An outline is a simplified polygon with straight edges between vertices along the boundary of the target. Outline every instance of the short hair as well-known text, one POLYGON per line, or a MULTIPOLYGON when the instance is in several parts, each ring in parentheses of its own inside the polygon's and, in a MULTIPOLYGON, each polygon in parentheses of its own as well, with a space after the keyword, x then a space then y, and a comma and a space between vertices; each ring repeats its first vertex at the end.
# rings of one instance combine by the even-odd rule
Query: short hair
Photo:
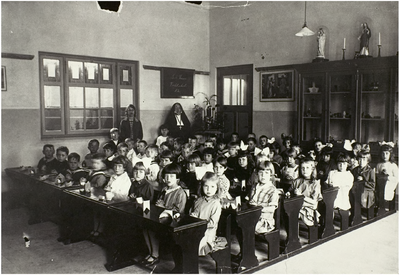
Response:
POLYGON ((104 161, 106 157, 104 153, 96 153, 91 157, 92 161, 93 159, 100 160, 104 161))
POLYGON ((205 195, 203 191, 203 187, 206 182, 211 181, 215 181, 217 188, 217 190, 215 196, 219 196, 219 195, 221 192, 221 188, 219 183, 218 182, 218 177, 215 173, 208 171, 204 174, 204 175, 201 180, 201 186, 199 194, 200 196, 205 195))
POLYGON ((146 141, 144 140, 140 140, 139 139, 138 144, 140 143, 144 144, 145 147, 148 145, 146 141))
MULTIPOLYGON (((302 165, 306 164, 307 163, 311 163, 313 167, 313 170, 311 176, 311 180, 316 180, 317 178, 317 173, 316 164, 315 160, 309 157, 305 157, 305 158, 301 160, 300 165, 300 172, 301 170, 302 165)), ((303 175, 299 176, 302 177, 303 177, 303 175)))
POLYGON ((211 148, 207 147, 209 148, 204 148, 203 153, 202 151, 203 155, 203 156, 207 154, 214 155, 215 151, 213 148, 211 148))
POLYGON ((226 158, 222 156, 218 157, 213 161, 214 167, 216 164, 217 163, 221 164, 224 168, 227 168, 227 158, 226 158))
POLYGON ((97 143, 99 145, 100 144, 99 140, 95 139, 91 139, 88 144, 95 143, 97 143))
POLYGON ((132 142, 135 143, 135 141, 131 138, 127 138, 123 141, 127 144, 132 143, 132 142))
POLYGON ((53 149, 54 151, 54 145, 50 144, 45 144, 43 147, 43 151, 47 148, 53 149))
POLYGON ((240 145, 236 142, 229 142, 228 144, 228 148, 237 147, 240 145))
POLYGON ((249 141, 253 141, 256 145, 257 143, 257 142, 255 138, 251 137, 247 139, 247 144, 249 141))
POLYGON ((272 173, 270 174, 273 175, 275 174, 275 169, 273 163, 270 161, 262 161, 257 165, 256 170, 257 172, 263 170, 268 170, 272 173))
POLYGON ((78 153, 74 152, 72 154, 71 152, 68 156, 68 161, 73 160, 71 159, 76 159, 79 163, 80 161, 80 155, 78 153))
POLYGON ((331 147, 327 146, 325 146, 321 151, 321 156, 327 155, 331 156, 333 153, 333 149, 331 147))
POLYGON ((111 128, 110 131, 110 133, 117 132, 118 132, 118 128, 111 128))
POLYGON ((182 146, 184 144, 184 140, 180 137, 176 137, 175 139, 174 137, 174 142, 176 142, 180 145, 182 146))
POLYGON ((207 143, 213 143, 213 140, 209 139, 208 139, 204 142, 207 143))
POLYGON ((129 161, 127 157, 123 156, 119 155, 121 156, 118 156, 114 158, 113 157, 112 163, 113 165, 118 164, 122 164, 124 168, 124 170, 127 166, 129 161))
POLYGON ((141 170, 146 171, 146 167, 144 166, 143 162, 139 161, 140 162, 137 162, 133 168, 134 172, 136 170, 141 170))
POLYGON ((313 143, 314 147, 317 142, 321 142, 323 145, 323 141, 319 138, 315 138, 313 143))
POLYGON ((68 154, 69 156, 69 149, 65 146, 61 146, 57 148, 56 152, 61 151, 61 152, 65 152, 67 156, 68 154))
POLYGON ((295 157, 296 155, 296 150, 294 148, 290 148, 286 151, 285 158, 289 159, 287 158, 289 157, 295 157))
POLYGON ((198 168, 201 164, 201 159, 199 155, 195 153, 190 155, 189 155, 187 159, 187 162, 190 163, 195 163, 198 168))
POLYGON ((166 129, 169 130, 169 128, 167 124, 163 124, 160 126, 160 130, 166 129))
POLYGON ((357 159, 359 158, 368 157, 368 158, 369 163, 371 159, 370 151, 365 149, 363 149, 359 151, 357 155, 357 159))
POLYGON ((349 163, 350 162, 350 158, 349 155, 342 152, 340 153, 339 153, 336 159, 337 164, 338 163, 340 162, 344 162, 349 163))
POLYGON ((170 144, 166 141, 164 143, 163 141, 160 145, 161 148, 161 146, 165 146, 169 149, 167 150, 171 150, 170 144))
POLYGON ((353 149, 358 145, 362 146, 360 142, 355 142, 351 144, 351 145, 353 149))
POLYGON ((233 132, 232 134, 231 132, 231 137, 234 135, 239 136, 239 133, 235 132, 233 132))
POLYGON ((117 147, 113 141, 110 141, 106 143, 103 146, 103 150, 110 150, 115 153, 117 149, 117 147))
POLYGON ((268 141, 268 137, 265 135, 261 135, 259 138, 260 141, 262 138, 266 138, 268 141))
POLYGON ((156 152, 157 154, 158 152, 159 147, 158 146, 154 144, 151 144, 147 146, 146 150, 151 150, 156 152))
POLYGON ((128 148, 128 145, 124 142, 122 142, 117 145, 117 149, 122 148, 120 147, 127 148, 128 148))
POLYGON ((160 155, 160 159, 164 159, 169 158, 172 162, 174 158, 174 156, 171 150, 165 150, 163 151, 162 151, 160 155))
POLYGON ((162 177, 164 178, 166 174, 175 174, 178 179, 182 178, 181 177, 182 170, 181 166, 175 163, 171 163, 171 164, 166 165, 162 171, 162 177))

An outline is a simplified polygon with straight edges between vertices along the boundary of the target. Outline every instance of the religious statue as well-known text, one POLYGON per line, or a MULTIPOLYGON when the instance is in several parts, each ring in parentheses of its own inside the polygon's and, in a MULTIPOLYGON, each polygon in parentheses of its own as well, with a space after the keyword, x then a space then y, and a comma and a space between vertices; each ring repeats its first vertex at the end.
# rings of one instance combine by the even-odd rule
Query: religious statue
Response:
POLYGON ((367 23, 363 23, 361 24, 362 28, 362 32, 358 39, 360 42, 360 51, 359 55, 362 56, 369 56, 369 40, 371 36, 371 31, 369 28, 367 23))
POLYGON ((318 31, 317 35, 318 47, 317 58, 321 58, 325 59, 324 50, 326 38, 326 36, 324 31, 321 27, 318 31))
POLYGON ((325 62, 330 60, 328 59, 327 58, 326 60, 324 51, 326 39, 326 34, 323 28, 319 28, 318 32, 317 33, 317 39, 318 45, 317 56, 314 60, 313 58, 313 62, 325 62))

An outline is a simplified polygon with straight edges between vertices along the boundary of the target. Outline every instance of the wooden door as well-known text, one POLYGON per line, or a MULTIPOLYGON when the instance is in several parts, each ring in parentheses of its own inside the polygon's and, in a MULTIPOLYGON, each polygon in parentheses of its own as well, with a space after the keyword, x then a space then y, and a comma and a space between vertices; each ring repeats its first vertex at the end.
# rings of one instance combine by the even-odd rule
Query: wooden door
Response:
POLYGON ((226 139, 231 133, 235 132, 239 133, 239 137, 242 139, 246 139, 248 134, 252 132, 252 116, 253 94, 253 64, 243 65, 217 68, 217 92, 218 104, 222 113, 224 125, 223 130, 223 135, 226 139))

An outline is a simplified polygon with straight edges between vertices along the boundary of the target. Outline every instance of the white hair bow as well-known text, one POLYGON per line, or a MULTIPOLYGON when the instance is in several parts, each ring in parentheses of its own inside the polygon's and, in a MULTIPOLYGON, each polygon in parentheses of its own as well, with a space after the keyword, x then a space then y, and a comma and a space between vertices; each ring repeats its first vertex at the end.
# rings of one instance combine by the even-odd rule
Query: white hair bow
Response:
POLYGON ((394 142, 389 142, 381 141, 383 142, 379 142, 379 144, 380 146, 387 145, 393 148, 394 148, 395 145, 394 142))
POLYGON ((270 138, 272 139, 267 139, 267 143, 271 144, 275 142, 275 137, 270 138))
POLYGON ((344 144, 343 148, 348 151, 352 151, 352 144, 356 142, 354 139, 352 140, 351 141, 346 139, 344 143, 344 144))
POLYGON ((242 151, 246 151, 248 147, 248 145, 245 145, 243 141, 242 140, 240 144, 240 148, 242 151))
POLYGON ((256 147, 255 150, 254 154, 257 155, 262 154, 268 156, 270 153, 270 151, 269 147, 266 147, 262 149, 260 149, 256 147))

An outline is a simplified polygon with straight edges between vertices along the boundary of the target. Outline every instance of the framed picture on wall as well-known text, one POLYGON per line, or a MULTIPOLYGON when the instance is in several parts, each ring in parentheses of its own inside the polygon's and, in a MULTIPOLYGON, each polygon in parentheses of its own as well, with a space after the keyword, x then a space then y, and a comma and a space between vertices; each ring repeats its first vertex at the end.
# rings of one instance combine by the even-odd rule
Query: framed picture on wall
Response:
POLYGON ((1 90, 3 91, 7 91, 7 87, 6 72, 6 68, 7 67, 3 66, 1 68, 1 90))
POLYGON ((294 101, 294 70, 286 70, 282 71, 278 71, 260 72, 260 102, 279 101, 294 101))

